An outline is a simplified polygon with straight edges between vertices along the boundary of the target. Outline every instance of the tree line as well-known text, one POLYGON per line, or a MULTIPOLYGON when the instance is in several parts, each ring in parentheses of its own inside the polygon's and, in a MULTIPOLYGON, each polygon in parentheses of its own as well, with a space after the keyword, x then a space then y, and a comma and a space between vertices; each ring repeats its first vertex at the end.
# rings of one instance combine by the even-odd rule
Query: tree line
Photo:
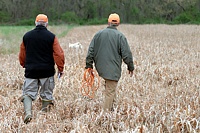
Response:
POLYGON ((106 22, 109 14, 114 12, 119 14, 121 19, 121 23, 143 24, 148 23, 161 23, 178 24, 182 23, 199 24, 200 22, 200 0, 41 0, 0 0, 0 24, 23 25, 32 25, 34 21, 37 14, 42 13, 46 14, 49 18, 49 22, 56 24, 64 23, 73 24, 101 24, 106 22))

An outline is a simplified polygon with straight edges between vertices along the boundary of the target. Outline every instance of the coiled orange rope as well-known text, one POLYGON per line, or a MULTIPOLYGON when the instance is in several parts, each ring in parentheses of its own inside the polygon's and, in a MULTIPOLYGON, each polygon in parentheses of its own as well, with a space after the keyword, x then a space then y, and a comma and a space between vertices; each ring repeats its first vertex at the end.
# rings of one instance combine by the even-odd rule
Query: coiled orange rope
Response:
POLYGON ((84 73, 83 79, 82 81, 82 85, 80 89, 81 94, 84 96, 86 96, 93 99, 95 95, 95 93, 99 87, 100 81, 100 79, 97 73, 97 72, 90 68, 89 68, 85 70, 84 73))

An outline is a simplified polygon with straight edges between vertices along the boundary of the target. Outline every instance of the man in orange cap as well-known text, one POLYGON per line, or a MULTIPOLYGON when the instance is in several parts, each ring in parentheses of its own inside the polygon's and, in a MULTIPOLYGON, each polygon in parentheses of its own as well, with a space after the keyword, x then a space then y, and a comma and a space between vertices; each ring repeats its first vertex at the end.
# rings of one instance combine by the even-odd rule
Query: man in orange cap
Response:
POLYGON ((23 37, 23 38, 22 42, 20 46, 19 59, 20 64, 24 69, 25 67, 25 81, 23 85, 23 90, 22 101, 24 105, 24 109, 25 113, 24 122, 26 124, 31 121, 32 117, 32 101, 36 99, 38 94, 39 93, 42 100, 42 111, 48 111, 51 104, 52 106, 53 104, 53 100, 54 81, 55 67, 54 69, 55 62, 56 64, 58 69, 58 73, 61 77, 63 75, 64 63, 64 54, 62 49, 59 44, 58 39, 53 33, 47 30, 48 22, 48 18, 47 16, 43 14, 39 14, 36 18, 35 22, 36 28, 26 33, 23 37))
POLYGON ((117 30, 117 27, 120 23, 120 18, 118 14, 114 13, 109 15, 108 22, 108 27, 96 33, 92 40, 88 49, 88 51, 86 59, 86 69, 93 69, 93 62, 98 73, 104 80, 105 78, 105 96, 103 108, 105 110, 111 111, 113 108, 113 104, 115 100, 116 96, 116 90, 117 84, 121 76, 121 70, 122 60, 127 64, 127 68, 130 75, 132 78, 134 68, 133 59, 131 51, 126 38, 121 32, 117 30))

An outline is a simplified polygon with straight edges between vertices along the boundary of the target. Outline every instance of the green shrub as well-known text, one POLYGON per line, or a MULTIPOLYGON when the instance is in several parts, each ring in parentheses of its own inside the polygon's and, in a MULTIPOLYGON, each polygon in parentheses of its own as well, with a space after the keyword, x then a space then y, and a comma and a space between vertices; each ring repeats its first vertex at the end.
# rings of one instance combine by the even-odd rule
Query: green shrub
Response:
POLYGON ((95 25, 102 24, 106 24, 107 22, 107 18, 100 19, 96 18, 92 19, 91 19, 87 21, 85 21, 85 24, 90 25, 95 25))
POLYGON ((147 18, 142 22, 140 23, 145 24, 162 24, 166 23, 166 20, 165 20, 161 18, 148 18, 147 20, 147 18))
POLYGON ((180 24, 184 24, 188 23, 192 20, 190 15, 187 14, 187 13, 183 13, 181 14, 174 19, 174 22, 180 24))
POLYGON ((1 11, 0 12, 0 23, 4 23, 10 21, 10 16, 7 12, 1 11))
POLYGON ((19 25, 30 26, 35 25, 35 19, 24 19, 19 21, 15 24, 17 25, 19 25))
POLYGON ((77 24, 79 23, 78 17, 74 12, 70 12, 68 11, 64 13, 61 15, 61 20, 65 22, 65 23, 72 24, 72 23, 77 24))

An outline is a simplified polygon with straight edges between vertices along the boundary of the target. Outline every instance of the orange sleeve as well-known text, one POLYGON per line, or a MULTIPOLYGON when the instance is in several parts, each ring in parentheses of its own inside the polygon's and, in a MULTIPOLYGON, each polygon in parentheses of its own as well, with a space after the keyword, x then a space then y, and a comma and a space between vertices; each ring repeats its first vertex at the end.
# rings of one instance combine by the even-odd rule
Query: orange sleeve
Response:
POLYGON ((53 57, 59 71, 59 72, 63 72, 65 60, 64 55, 64 53, 58 41, 58 39, 59 38, 55 37, 53 47, 53 57))
POLYGON ((20 46, 19 59, 20 64, 24 69, 25 65, 26 53, 25 47, 23 41, 20 46))

